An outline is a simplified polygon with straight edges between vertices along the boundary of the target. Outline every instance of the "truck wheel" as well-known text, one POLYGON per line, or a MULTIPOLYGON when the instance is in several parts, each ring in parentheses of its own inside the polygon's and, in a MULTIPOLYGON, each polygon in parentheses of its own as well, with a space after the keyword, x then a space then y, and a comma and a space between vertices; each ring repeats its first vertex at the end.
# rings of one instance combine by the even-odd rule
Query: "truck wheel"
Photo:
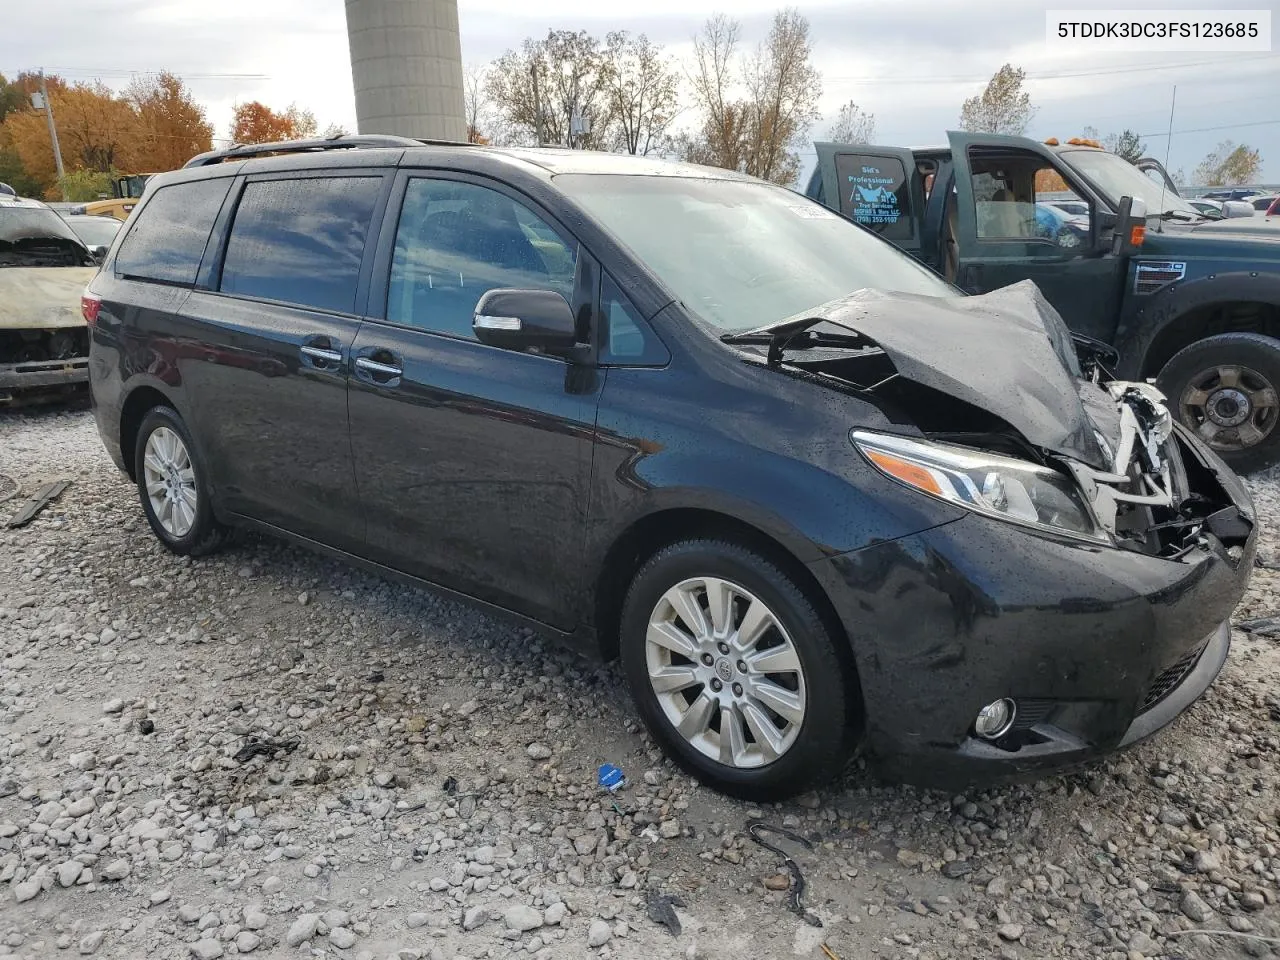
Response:
POLYGON ((1181 422, 1194 432, 1238 472, 1253 472, 1280 462, 1280 403, 1276 389, 1280 382, 1280 340, 1254 333, 1227 333, 1197 341, 1176 354, 1158 374, 1157 383, 1181 422))

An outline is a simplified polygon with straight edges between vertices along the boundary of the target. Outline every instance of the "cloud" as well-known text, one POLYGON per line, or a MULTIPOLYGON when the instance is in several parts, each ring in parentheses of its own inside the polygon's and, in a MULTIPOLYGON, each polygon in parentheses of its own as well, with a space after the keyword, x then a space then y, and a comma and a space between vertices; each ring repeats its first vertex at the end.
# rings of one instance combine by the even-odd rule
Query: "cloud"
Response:
MULTIPOLYGON (((876 114, 879 137, 885 143, 938 143, 957 122, 961 100, 980 91, 988 77, 1006 61, 1028 70, 1028 89, 1038 110, 1029 133, 1038 137, 1075 135, 1086 123, 1106 133, 1128 127, 1144 134, 1165 130, 1174 83, 1179 87, 1175 131, 1280 119, 1272 102, 1280 68, 1280 56, 1169 54, 1098 54, 1044 45, 1045 9, 1100 7, 1096 0, 970 0, 964 4, 914 1, 818 0, 798 4, 812 26, 815 62, 824 75, 823 113, 829 116, 850 99, 876 114), (1134 69, 1173 63, 1175 69, 1134 69), (1067 72, 1092 75, 1054 78, 1067 72)), ((0 70, 8 75, 42 65, 75 81, 99 77, 112 86, 124 87, 131 71, 171 70, 184 77, 224 136, 234 103, 257 98, 280 109, 295 101, 316 113, 322 127, 332 121, 356 128, 343 4, 338 0, 219 0, 215 3, 164 0, 47 0, 41 3, 8 3, 0 39, 0 70)), ((613 28, 643 32, 678 56, 689 56, 692 36, 714 11, 731 9, 742 22, 745 46, 752 47, 765 37, 777 0, 649 0, 625 4, 580 0, 459 0, 463 55, 467 62, 485 62, 551 28, 585 29, 600 36, 613 28)), ((1280 179, 1280 124, 1175 135, 1170 166, 1190 168, 1223 138, 1259 146, 1274 179, 1280 179)), ((1164 137, 1151 137, 1148 147, 1163 157, 1164 137)), ((1161 6, 1192 6, 1181 0, 1167 0, 1161 6)))

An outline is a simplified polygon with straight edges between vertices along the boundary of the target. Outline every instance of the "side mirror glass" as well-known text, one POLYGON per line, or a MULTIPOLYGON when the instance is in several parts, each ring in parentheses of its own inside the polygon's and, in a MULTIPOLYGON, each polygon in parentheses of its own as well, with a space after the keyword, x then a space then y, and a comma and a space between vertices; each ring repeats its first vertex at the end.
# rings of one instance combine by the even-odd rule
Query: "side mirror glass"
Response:
POLYGON ((493 289, 484 294, 477 303, 473 318, 473 331, 480 342, 497 347, 520 351, 533 349, 545 353, 562 356, 571 352, 577 343, 576 324, 571 306, 561 294, 555 291, 527 289, 493 289))

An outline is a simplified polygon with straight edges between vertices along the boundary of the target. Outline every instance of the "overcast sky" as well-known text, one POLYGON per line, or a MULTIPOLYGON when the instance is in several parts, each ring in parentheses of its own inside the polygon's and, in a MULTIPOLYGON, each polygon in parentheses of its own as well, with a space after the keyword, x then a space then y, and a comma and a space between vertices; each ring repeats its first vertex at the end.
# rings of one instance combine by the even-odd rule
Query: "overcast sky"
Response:
MULTIPOLYGON (((1260 148, 1267 182, 1280 180, 1280 54, 1099 54, 1046 47, 1044 10, 1107 7, 1099 0, 929 0, 805 0, 796 4, 812 25, 815 61, 824 78, 823 109, 828 118, 850 98, 876 116, 880 144, 940 144, 957 123, 961 101, 980 91, 991 74, 1007 60, 1026 69, 1036 114, 1029 135, 1071 137, 1087 123, 1106 133, 1129 127, 1146 136, 1148 152, 1164 158, 1171 96, 1178 89, 1169 169, 1190 169, 1219 142, 1228 138, 1260 148)), ((127 84, 131 73, 167 69, 185 77, 223 138, 235 102, 257 99, 279 109, 294 101, 314 111, 322 128, 332 121, 356 129, 342 0, 45 0, 39 3, 8 1, 0 25, 0 74, 43 67, 73 80, 100 79, 116 88, 127 84)), ((688 58, 691 38, 709 14, 732 9, 743 22, 744 38, 752 45, 765 34, 777 0, 536 0, 459 0, 464 62, 485 62, 549 28, 584 29, 601 36, 613 28, 645 33, 678 57, 688 58)), ((1194 3, 1126 1, 1124 7, 1194 8, 1194 3)), ((1232 7, 1276 8, 1277 0, 1237 0, 1232 7)), ((821 139, 829 120, 823 120, 811 132, 821 139)))

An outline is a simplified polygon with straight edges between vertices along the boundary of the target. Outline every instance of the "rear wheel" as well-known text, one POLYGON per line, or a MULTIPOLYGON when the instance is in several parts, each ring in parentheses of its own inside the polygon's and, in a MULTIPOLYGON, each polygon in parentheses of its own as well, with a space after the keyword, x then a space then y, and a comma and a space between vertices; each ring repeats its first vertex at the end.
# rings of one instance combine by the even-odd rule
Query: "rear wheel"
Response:
POLYGON ((847 757, 849 723, 846 678, 827 626, 801 589, 775 565, 753 552, 726 542, 701 540, 680 542, 662 550, 646 563, 633 581, 622 614, 621 657, 636 704, 648 728, 677 763, 714 788, 746 799, 769 801, 795 794, 835 776, 847 757))
POLYGON ((1235 469, 1244 473, 1268 467, 1280 460, 1280 401, 1276 392, 1280 381, 1280 342, 1270 337, 1249 333, 1227 333, 1203 339, 1181 350, 1162 369, 1156 381, 1178 418, 1235 469))
POLYGON ((214 517, 209 493, 188 432, 179 414, 168 406, 157 406, 146 413, 138 430, 135 451, 135 475, 144 512, 154 533, 167 548, 176 554, 198 556, 212 552, 224 543, 227 531, 214 517))

